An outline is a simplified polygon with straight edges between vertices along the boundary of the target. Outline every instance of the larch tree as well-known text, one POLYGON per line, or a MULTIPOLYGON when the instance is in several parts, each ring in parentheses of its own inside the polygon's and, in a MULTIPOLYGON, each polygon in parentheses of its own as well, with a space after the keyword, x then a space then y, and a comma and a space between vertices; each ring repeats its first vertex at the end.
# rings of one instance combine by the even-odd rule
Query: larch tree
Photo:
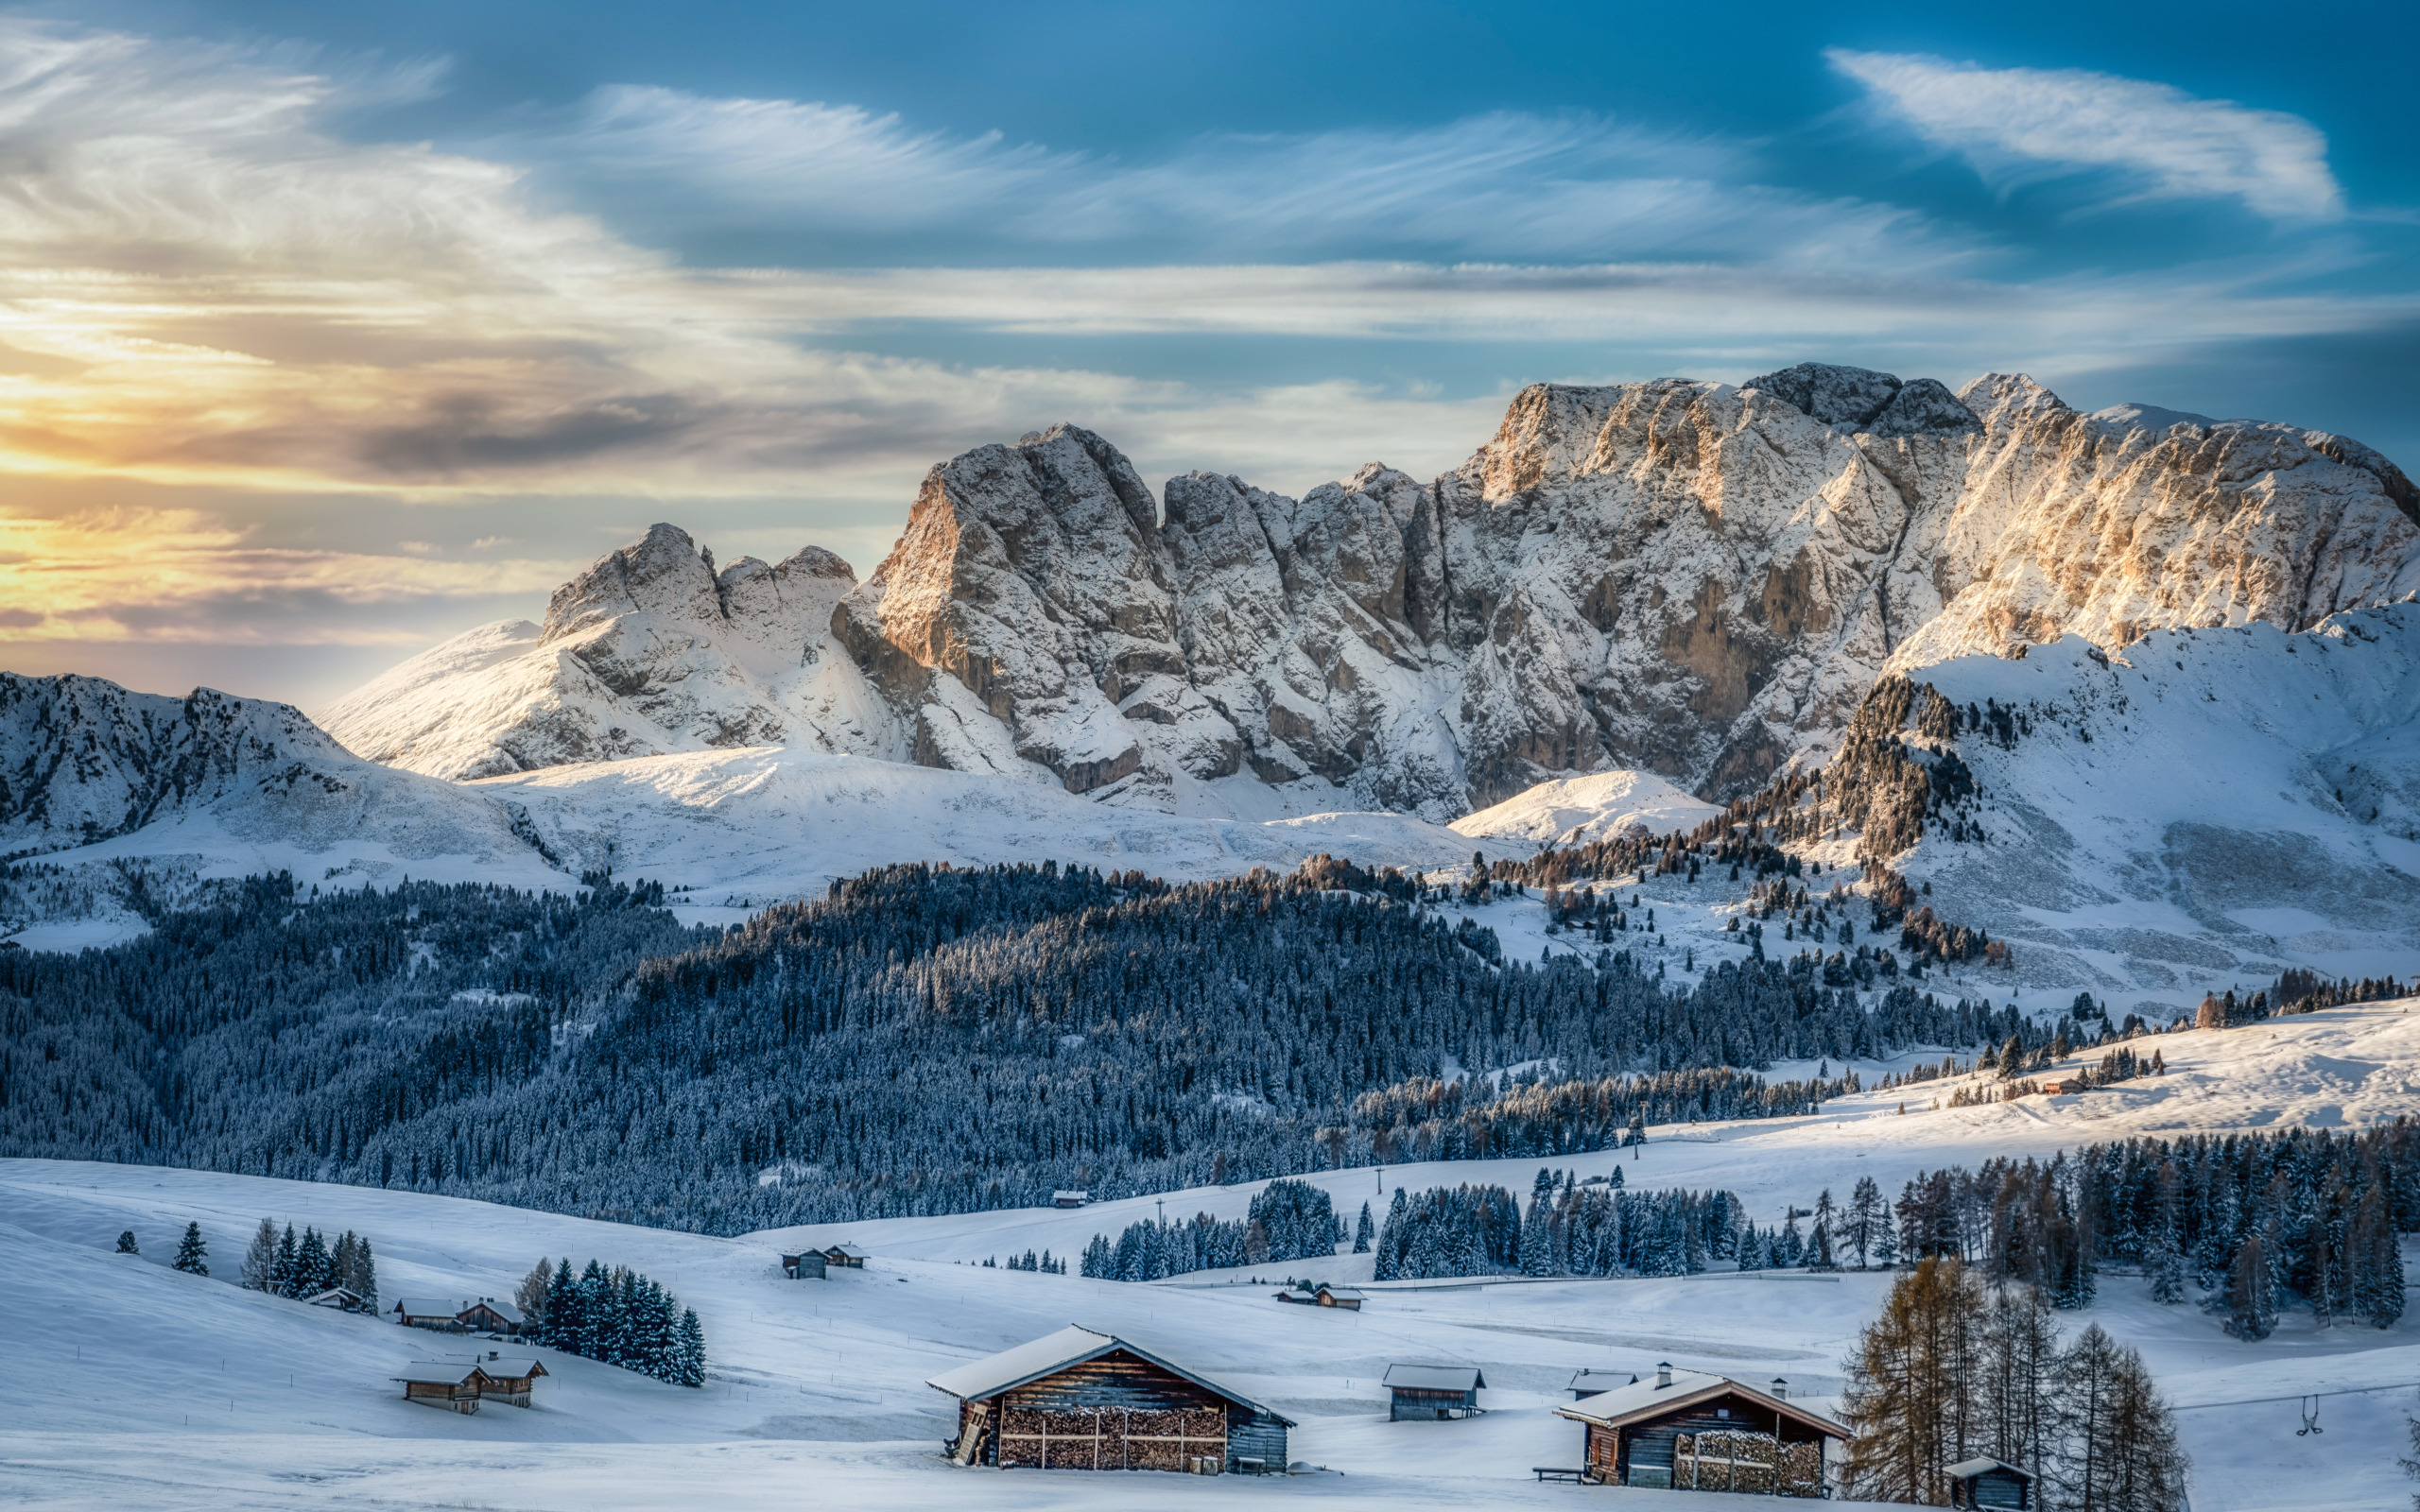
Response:
POLYGON ((1896 1281, 1878 1319, 1865 1331, 1845 1366, 1848 1380, 1843 1398, 1844 1414, 1856 1432, 1848 1446, 1844 1475, 1849 1495, 1874 1500, 1942 1503, 1947 1499, 1946 1467, 1969 1456, 1978 1446, 1971 1400, 1986 1300, 1980 1280, 1953 1257, 1930 1257, 1896 1281))
POLYGON ((245 1288, 264 1292, 276 1290, 278 1260, 278 1238, 273 1220, 264 1217, 251 1243, 242 1264, 240 1275, 241 1283, 245 1288))

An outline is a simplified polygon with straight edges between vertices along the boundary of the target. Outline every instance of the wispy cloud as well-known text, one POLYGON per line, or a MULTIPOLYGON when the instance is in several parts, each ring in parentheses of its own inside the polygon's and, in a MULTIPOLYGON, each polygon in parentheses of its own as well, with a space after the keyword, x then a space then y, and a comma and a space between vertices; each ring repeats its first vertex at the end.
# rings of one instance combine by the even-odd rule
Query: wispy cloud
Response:
POLYGON ((2259 215, 2281 219, 2334 219, 2344 214, 2343 195, 2328 164, 2325 136, 2301 116, 2191 95, 2169 85, 2082 70, 1989 69, 1929 56, 1861 52, 1834 48, 1824 55, 1835 68, 1858 81, 1928 141, 1968 155, 1986 174, 2002 175, 2043 168, 2119 170, 2135 176, 2149 193, 2179 197, 2236 198, 2259 215))

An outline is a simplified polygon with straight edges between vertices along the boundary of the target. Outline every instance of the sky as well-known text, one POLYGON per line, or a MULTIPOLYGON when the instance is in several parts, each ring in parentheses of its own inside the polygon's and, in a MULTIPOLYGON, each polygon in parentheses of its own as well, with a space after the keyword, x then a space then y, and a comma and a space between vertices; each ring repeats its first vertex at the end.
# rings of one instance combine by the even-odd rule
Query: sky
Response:
POLYGON ((1200 466, 1293 494, 1375 459, 1429 476, 1468 456, 1527 383, 1743 378, 1799 360, 1844 361, 1959 385, 1983 371, 2027 371, 2082 409, 2127 402, 2339 430, 2420 466, 2420 167, 2396 60, 2420 50, 2420 12, 2380 3, 2304 14, 2235 4, 1922 7, 1345 4, 853 5, 84 0, 72 8, 0 9, 0 669, 322 703, 435 642, 493 619, 540 616, 554 586, 659 519, 683 525, 723 561, 823 544, 871 575, 934 462, 1066 419, 1102 432, 1155 481, 1200 466))

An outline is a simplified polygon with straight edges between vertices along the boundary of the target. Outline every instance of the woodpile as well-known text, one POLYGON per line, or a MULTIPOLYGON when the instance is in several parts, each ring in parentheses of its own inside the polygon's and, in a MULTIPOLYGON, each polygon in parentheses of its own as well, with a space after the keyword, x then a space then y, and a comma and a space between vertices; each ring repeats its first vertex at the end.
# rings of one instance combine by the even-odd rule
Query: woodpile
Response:
POLYGON ((1744 1429, 1677 1435, 1672 1485, 1675 1488, 1813 1498, 1822 1494, 1823 1461, 1820 1445, 1807 1443, 1780 1444, 1774 1435, 1744 1429))
POLYGON ((1226 1415, 1222 1408, 1172 1411, 1142 1411, 1115 1407, 1052 1411, 1011 1405, 1004 1414, 999 1435, 999 1462, 1003 1468, 1018 1466, 1063 1469, 1150 1469, 1183 1472, 1195 1469, 1194 1461, 1211 1456, 1223 1459, 1226 1447, 1226 1415))

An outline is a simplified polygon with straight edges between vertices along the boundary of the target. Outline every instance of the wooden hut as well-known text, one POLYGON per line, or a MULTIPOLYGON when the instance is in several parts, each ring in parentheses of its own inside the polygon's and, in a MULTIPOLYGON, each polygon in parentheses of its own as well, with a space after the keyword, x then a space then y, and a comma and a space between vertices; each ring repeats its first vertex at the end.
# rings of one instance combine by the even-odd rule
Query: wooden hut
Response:
POLYGON ((845 1243, 832 1246, 821 1252, 828 1267, 862 1268, 866 1261, 871 1258, 869 1252, 854 1245, 845 1243))
POLYGON ((1575 1400, 1600 1394, 1624 1385, 1636 1384, 1639 1379, 1635 1372, 1627 1370, 1583 1368, 1573 1375, 1567 1383, 1567 1388, 1575 1400))
POLYGON ((947 1448, 953 1464, 1067 1469, 1142 1469, 1205 1473, 1283 1470, 1292 1420, 1151 1349, 1113 1335, 1074 1326, 933 1378, 927 1383, 959 1400, 959 1432, 947 1448))
POLYGON ((503 1357, 493 1351, 474 1366, 475 1386, 481 1400, 500 1400, 524 1409, 530 1405, 533 1379, 549 1374, 540 1360, 525 1356, 503 1357))
POLYGON ((783 1254, 781 1258, 782 1267, 786 1278, 793 1280, 813 1279, 826 1279, 828 1263, 823 1252, 812 1250, 794 1254, 783 1254))
POLYGON ((1993 1458, 1981 1457, 1952 1464, 1945 1472, 1950 1482, 1951 1507, 1992 1510, 1997 1512, 2031 1512, 2034 1505, 2031 1489, 2034 1477, 2026 1470, 1993 1458))
POLYGON ((457 1321, 472 1332, 517 1335, 523 1330, 524 1318, 516 1305, 489 1297, 467 1300, 456 1314, 457 1321))
POLYGON ((466 1305, 464 1299, 438 1297, 408 1297, 397 1298, 388 1312, 399 1324, 444 1332, 463 1332, 467 1329, 458 1316, 466 1305))
POLYGON ((1817 1497, 1824 1494, 1827 1442, 1848 1439, 1849 1430, 1771 1391, 1714 1374, 1676 1370, 1661 1363, 1652 1378, 1583 1398, 1555 1411, 1585 1428, 1585 1467, 1589 1479, 1607 1485, 1817 1497))
POLYGON ((1060 1209, 1076 1209, 1085 1207, 1089 1201, 1089 1190, 1055 1190, 1052 1195, 1053 1206, 1060 1209))
POLYGON ((475 1365, 423 1362, 406 1366, 406 1373, 393 1378, 405 1386, 404 1397, 406 1401, 446 1408, 464 1415, 475 1414, 479 1408, 478 1368, 475 1365))
POLYGON ((368 1304, 362 1297, 346 1287, 337 1285, 304 1299, 310 1305, 327 1307, 349 1312, 362 1311, 368 1304))
POLYGON ((1392 1392, 1390 1420, 1435 1420, 1471 1417, 1481 1411, 1477 1402, 1478 1392, 1486 1386, 1480 1371, 1475 1366, 1391 1364, 1382 1382, 1392 1392))
POLYGON ((1324 1307, 1359 1311, 1365 1299, 1364 1294, 1356 1289, 1321 1284, 1313 1295, 1316 1304, 1324 1307))

